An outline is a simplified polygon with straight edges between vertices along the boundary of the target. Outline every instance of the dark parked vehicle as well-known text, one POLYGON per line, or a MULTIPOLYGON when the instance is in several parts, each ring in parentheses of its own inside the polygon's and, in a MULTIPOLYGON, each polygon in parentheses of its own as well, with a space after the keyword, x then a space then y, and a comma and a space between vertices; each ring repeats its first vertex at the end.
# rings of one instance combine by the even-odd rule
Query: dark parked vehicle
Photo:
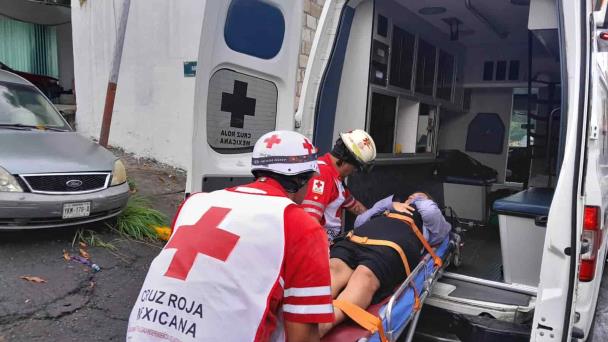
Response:
POLYGON ((4 70, 18 75, 24 78, 30 82, 43 92, 49 99, 53 100, 59 97, 62 91, 62 89, 59 83, 58 79, 49 76, 29 73, 15 70, 11 68, 4 63, 0 62, 0 70, 4 70))

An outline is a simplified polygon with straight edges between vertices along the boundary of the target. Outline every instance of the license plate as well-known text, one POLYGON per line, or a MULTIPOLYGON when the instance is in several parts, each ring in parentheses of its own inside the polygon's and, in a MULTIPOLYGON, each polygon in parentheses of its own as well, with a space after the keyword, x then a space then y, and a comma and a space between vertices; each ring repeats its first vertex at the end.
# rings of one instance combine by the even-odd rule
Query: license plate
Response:
POLYGON ((90 202, 84 202, 80 203, 67 203, 63 205, 63 213, 62 218, 65 219, 73 218, 86 217, 90 215, 90 202))

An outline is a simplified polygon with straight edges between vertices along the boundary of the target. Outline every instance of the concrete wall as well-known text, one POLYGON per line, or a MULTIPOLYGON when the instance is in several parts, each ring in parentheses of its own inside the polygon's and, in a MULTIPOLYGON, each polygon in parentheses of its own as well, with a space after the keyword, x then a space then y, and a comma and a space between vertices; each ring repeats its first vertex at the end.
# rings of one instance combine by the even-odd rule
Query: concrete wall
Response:
POLYGON ((62 25, 57 26, 58 53, 59 69, 59 84, 66 90, 73 89, 74 73, 74 59, 72 37, 72 23, 67 23, 62 25))
MULTIPOLYGON (((183 61, 197 61, 204 0, 183 0, 176 2, 157 0, 132 0, 125 41, 109 143, 145 157, 152 157, 175 166, 185 168, 189 165, 194 91, 194 77, 183 77, 183 61)), ((123 0, 107 1, 87 1, 80 5, 80 1, 72 1, 72 15, 76 93, 78 108, 76 118, 78 127, 82 134, 98 138, 116 31, 123 0)))

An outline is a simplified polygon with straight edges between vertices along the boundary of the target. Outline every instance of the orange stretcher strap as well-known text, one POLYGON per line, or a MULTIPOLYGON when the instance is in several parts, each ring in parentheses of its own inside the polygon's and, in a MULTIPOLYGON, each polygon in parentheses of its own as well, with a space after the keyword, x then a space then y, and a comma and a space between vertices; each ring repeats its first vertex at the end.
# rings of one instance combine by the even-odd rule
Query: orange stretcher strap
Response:
POLYGON ((393 242, 388 240, 370 239, 367 237, 355 236, 351 230, 347 236, 349 239, 351 241, 358 244, 369 245, 384 246, 389 247, 395 250, 400 256, 402 260, 405 270, 407 276, 409 276, 411 272, 411 269, 405 253, 399 245, 393 242))
POLYGON ((377 332, 379 333, 380 341, 387 342, 388 340, 386 337, 383 327, 382 322, 380 318, 370 313, 358 306, 352 303, 342 300, 334 300, 333 303, 334 306, 339 309, 343 312, 355 322, 368 331, 373 334, 377 332))
MULTIPOLYGON (((353 234, 353 230, 346 236, 350 241, 358 244, 367 245, 384 246, 389 247, 393 249, 400 255, 405 271, 407 277, 409 277, 411 273, 411 269, 406 255, 401 247, 397 244, 393 242, 388 240, 372 239, 365 237, 358 236, 353 234)), ((417 289, 414 284, 413 288, 415 301, 414 305, 414 309, 417 310, 421 308, 421 305, 417 289)))
POLYGON ((443 263, 441 258, 437 255, 426 239, 420 231, 413 219, 407 216, 399 214, 393 213, 387 213, 386 215, 387 217, 397 219, 406 222, 411 227, 415 234, 421 242, 426 250, 432 257, 434 261, 435 266, 441 267, 443 263))

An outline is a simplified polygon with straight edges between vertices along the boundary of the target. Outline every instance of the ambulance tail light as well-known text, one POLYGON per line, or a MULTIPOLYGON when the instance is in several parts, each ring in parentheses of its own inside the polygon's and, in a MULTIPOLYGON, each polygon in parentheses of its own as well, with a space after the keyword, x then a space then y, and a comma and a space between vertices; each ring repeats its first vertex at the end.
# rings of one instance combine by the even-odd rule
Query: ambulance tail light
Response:
POLYGON ((599 207, 593 206, 585 206, 584 212, 583 227, 581 254, 580 261, 579 280, 582 282, 588 282, 593 280, 595 275, 597 255, 600 245, 601 247, 602 233, 600 226, 600 222, 599 215, 600 211, 599 207))

